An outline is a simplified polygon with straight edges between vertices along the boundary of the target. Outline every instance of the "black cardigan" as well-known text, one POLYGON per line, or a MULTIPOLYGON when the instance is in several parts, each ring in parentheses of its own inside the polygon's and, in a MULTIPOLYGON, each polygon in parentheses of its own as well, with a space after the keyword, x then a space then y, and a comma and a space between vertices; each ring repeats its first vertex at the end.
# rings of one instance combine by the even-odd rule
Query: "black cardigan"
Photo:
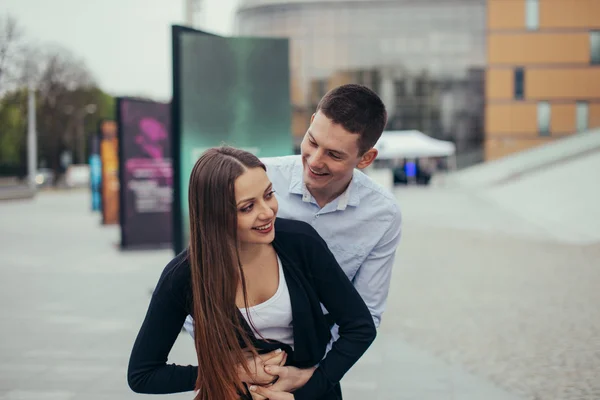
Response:
MULTIPOLYGON (((278 218, 275 223, 275 238, 273 246, 281 260, 285 278, 288 286, 292 308, 294 343, 294 351, 288 346, 255 339, 254 344, 262 353, 281 347, 289 354, 287 364, 301 368, 307 368, 319 364, 312 377, 303 387, 294 392, 295 399, 326 400, 337 398, 333 390, 345 374, 368 348, 375 338, 376 330, 370 313, 364 302, 338 264, 324 241, 308 223, 278 218), (339 338, 323 360, 326 348, 331 338, 329 326, 322 312, 321 302, 339 326, 339 338)), ((187 315, 192 314, 191 276, 187 250, 173 259, 165 268, 154 291, 147 313, 132 350, 128 370, 128 381, 132 390, 139 393, 163 394, 190 391, 194 390, 198 370, 198 366, 181 366, 167 363, 169 353, 180 331, 187 315)), ((252 338, 254 336, 240 312, 239 317, 252 338)))

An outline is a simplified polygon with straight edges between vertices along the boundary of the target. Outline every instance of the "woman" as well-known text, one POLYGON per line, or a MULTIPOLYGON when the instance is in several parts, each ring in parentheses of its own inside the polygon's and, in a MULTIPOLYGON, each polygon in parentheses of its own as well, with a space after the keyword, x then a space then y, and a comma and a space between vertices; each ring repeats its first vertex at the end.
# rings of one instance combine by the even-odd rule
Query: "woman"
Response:
POLYGON ((227 147, 209 149, 200 158, 192 170, 189 186, 190 243, 188 249, 177 256, 166 266, 155 289, 144 321, 132 350, 128 372, 128 383, 135 392, 159 394, 197 390, 196 400, 229 400, 261 398, 248 390, 261 366, 248 365, 247 359, 279 349, 285 350, 285 364, 315 372, 301 388, 288 387, 276 394, 260 387, 256 393, 272 399, 340 400, 339 382, 343 376, 368 348, 376 336, 376 330, 367 307, 337 263, 324 241, 310 225, 299 221, 276 219, 278 205, 264 165, 251 153, 227 147), (194 318, 194 337, 198 366, 167 365, 168 356, 188 313, 194 318), (339 326, 340 337, 323 359, 331 336, 328 323, 322 313, 322 303, 339 326))

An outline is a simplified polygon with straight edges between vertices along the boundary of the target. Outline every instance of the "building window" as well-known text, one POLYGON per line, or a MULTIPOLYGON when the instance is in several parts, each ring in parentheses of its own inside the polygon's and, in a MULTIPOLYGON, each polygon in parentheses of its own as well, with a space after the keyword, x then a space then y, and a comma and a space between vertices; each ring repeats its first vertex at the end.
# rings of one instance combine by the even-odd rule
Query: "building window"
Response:
POLYGON ((525 75, 523 67, 519 67, 514 69, 514 98, 518 100, 523 99, 524 97, 524 85, 525 75))
POLYGON ((577 132, 582 132, 588 130, 588 102, 576 102, 576 124, 577 132))
POLYGON ((600 31, 591 31, 590 34, 590 52, 591 64, 600 64, 600 31))
POLYGON ((549 102, 544 101, 538 103, 537 112, 538 126, 539 136, 549 136, 550 134, 551 107, 549 102))
POLYGON ((526 26, 528 30, 537 30, 539 26, 539 0, 526 0, 525 6, 526 6, 525 14, 526 18, 526 26))

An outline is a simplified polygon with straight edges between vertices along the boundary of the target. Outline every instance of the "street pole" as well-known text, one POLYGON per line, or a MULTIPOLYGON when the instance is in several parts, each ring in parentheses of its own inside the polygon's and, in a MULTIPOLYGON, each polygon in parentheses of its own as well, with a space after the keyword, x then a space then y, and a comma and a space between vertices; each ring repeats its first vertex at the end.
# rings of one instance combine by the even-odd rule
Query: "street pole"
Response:
POLYGON ((85 146, 86 148, 85 137, 85 118, 87 113, 85 112, 81 115, 81 119, 77 124, 79 132, 78 131, 79 157, 79 164, 86 164, 87 162, 85 155, 86 151, 85 146))
POLYGON ((34 87, 30 83, 28 91, 28 132, 27 136, 28 164, 28 182, 31 190, 35 191, 37 187, 36 183, 37 163, 37 143, 36 120, 35 93, 34 87))
POLYGON ((184 0, 184 14, 186 26, 191 27, 195 26, 194 25, 194 20, 193 16, 194 12, 194 0, 184 0))
POLYGON ((203 21, 198 21, 198 13, 203 18, 203 9, 202 11, 203 4, 203 0, 184 0, 184 17, 186 26, 195 28, 199 25, 201 30, 202 28, 201 26, 203 21))

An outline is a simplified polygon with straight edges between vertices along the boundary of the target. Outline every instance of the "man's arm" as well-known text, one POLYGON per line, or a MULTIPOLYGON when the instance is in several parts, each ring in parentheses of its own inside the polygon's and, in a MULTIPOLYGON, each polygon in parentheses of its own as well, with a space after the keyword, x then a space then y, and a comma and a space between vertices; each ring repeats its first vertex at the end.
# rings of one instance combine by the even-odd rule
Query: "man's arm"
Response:
POLYGON ((395 259, 395 253, 400 241, 402 220, 399 207, 395 205, 395 213, 388 228, 378 243, 374 248, 360 267, 353 279, 353 283, 355 287, 360 294, 372 315, 376 327, 379 327, 381 316, 385 308, 389 291, 392 271, 395 259))
MULTIPOLYGON (((354 285, 366 304, 373 318, 375 326, 378 328, 388 295, 392 268, 395 258, 395 253, 401 237, 401 217, 400 208, 396 206, 394 215, 387 230, 373 250, 359 269, 353 280, 354 285)), ((300 369, 293 367, 272 366, 265 369, 269 374, 279 376, 279 380, 275 383, 271 389, 285 392, 294 391, 298 388, 304 386, 313 375, 315 368, 305 369, 300 369)))
MULTIPOLYGON (((392 268, 395 258, 395 253, 401 237, 401 214, 398 206, 387 230, 376 246, 359 269, 353 281, 355 287, 365 302, 373 318, 375 326, 378 328, 388 295, 392 268)), ((268 373, 274 376, 279 376, 279 380, 273 385, 272 390, 288 392, 304 386, 312 376, 316 368, 300 369, 293 367, 271 366, 265 368, 268 373)))

